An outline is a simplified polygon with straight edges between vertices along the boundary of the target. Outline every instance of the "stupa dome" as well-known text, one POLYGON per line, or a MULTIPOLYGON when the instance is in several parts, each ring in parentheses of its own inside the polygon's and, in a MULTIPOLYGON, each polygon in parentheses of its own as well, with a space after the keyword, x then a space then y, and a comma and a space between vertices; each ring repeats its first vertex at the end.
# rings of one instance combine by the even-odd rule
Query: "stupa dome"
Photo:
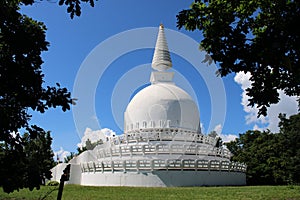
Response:
POLYGON ((195 131, 200 133, 200 127, 199 129, 200 120, 198 108, 191 96, 182 89, 175 85, 173 81, 174 72, 166 71, 172 67, 172 64, 165 36, 163 25, 160 25, 151 67, 156 71, 152 71, 150 79, 151 85, 138 92, 132 99, 128 105, 124 115, 124 132, 126 133, 138 131, 145 129, 166 128, 174 128, 195 131))
POLYGON ((178 128, 190 130, 200 132, 199 125, 200 120, 199 117, 199 112, 197 106, 191 96, 183 90, 174 84, 162 82, 160 83, 153 84, 145 88, 136 94, 132 99, 128 105, 125 114, 124 118, 125 124, 125 133, 137 130, 153 128, 178 128))

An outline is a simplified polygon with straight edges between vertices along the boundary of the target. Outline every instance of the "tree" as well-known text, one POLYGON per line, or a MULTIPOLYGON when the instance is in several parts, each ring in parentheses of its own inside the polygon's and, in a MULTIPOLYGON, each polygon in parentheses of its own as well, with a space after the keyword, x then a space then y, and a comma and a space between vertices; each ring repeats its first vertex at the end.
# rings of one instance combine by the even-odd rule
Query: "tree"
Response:
POLYGON ((77 147, 77 153, 78 151, 77 155, 78 155, 87 150, 88 149, 84 146, 82 147, 77 147))
MULTIPOLYGON (((73 102, 69 91, 58 83, 54 86, 43 86, 44 82, 44 75, 41 69, 43 62, 41 57, 41 53, 48 50, 49 43, 45 39, 46 26, 41 22, 39 22, 19 12, 21 5, 30 5, 34 3, 34 0, 1 0, 0 3, 0 146, 1 144, 0 161, 1 165, 0 170, 1 175, 0 184, 6 192, 10 192, 16 189, 27 187, 32 190, 35 187, 39 187, 40 182, 35 178, 44 174, 49 178, 49 167, 39 168, 40 163, 33 165, 29 162, 31 149, 34 156, 35 151, 31 147, 31 140, 42 140, 45 132, 42 128, 29 123, 31 116, 28 112, 33 111, 43 113, 50 108, 55 108, 59 106, 65 111, 69 110, 70 106, 73 102), (27 134, 22 137, 21 130, 26 130, 27 134), (32 171, 25 171, 28 169, 32 171)), ((75 13, 78 17, 81 13, 80 6, 80 2, 88 2, 93 6, 94 0, 59 0, 60 5, 65 4, 72 19, 75 13)), ((47 149, 43 149, 45 154, 49 153, 47 149)), ((48 155, 41 158, 48 159, 48 155)), ((38 162, 47 162, 41 160, 38 162)))
POLYGON ((244 134, 240 134, 236 140, 226 144, 228 149, 235 155, 232 158, 233 161, 243 162, 247 165, 247 169, 246 176, 247 184, 251 185, 272 184, 281 184, 285 183, 285 170, 281 163, 283 162, 280 155, 282 154, 282 148, 279 147, 283 145, 279 142, 278 135, 271 133, 267 131, 262 132, 258 131, 248 131, 244 134))
POLYGON ((1 182, 4 192, 11 192, 15 189, 24 188, 29 188, 31 191, 35 187, 39 189, 40 185, 45 183, 45 179, 51 179, 51 174, 50 170, 54 165, 53 153, 51 147, 52 139, 49 132, 40 131, 35 138, 32 138, 29 133, 24 133, 22 137, 18 139, 23 145, 16 145, 2 144, 0 151, 0 159, 1 169, 0 167, 1 182), (16 150, 16 148, 22 148, 22 150, 16 150))
POLYGON ((280 120, 279 126, 280 128, 280 133, 282 136, 282 140, 284 148, 284 153, 282 156, 286 158, 286 165, 288 169, 288 175, 287 175, 290 182, 293 182, 300 183, 300 136, 299 132, 300 128, 300 112, 296 115, 290 116, 289 120, 285 117, 287 116, 282 114, 279 116, 280 120))
POLYGON ((88 150, 92 150, 98 145, 104 144, 103 143, 102 139, 99 139, 99 140, 95 142, 90 142, 92 141, 88 138, 85 143, 85 145, 81 147, 77 147, 77 153, 71 152, 70 155, 68 155, 65 159, 64 157, 64 162, 67 163, 75 157, 82 153, 83 152, 88 150))
MULTIPOLYGON (((88 3, 89 3, 91 7, 94 7, 94 0, 59 0, 59 4, 60 6, 65 5, 67 6, 67 12, 70 13, 70 17, 73 18, 74 18, 74 15, 79 16, 81 15, 81 2, 88 3)), ((15 2, 19 2, 24 4, 25 5, 31 5, 37 1, 38 0, 14 0, 15 2)), ((42 1, 44 0, 39 0, 42 1)), ((50 0, 46 0, 48 1, 50 0)))
POLYGON ((217 140, 215 146, 216 147, 222 147, 223 143, 222 138, 218 136, 217 132, 213 130, 214 131, 212 131, 207 135, 214 138, 217 140))
MULTIPOLYGON (((61 5, 65 4, 67 7, 67 12, 70 13, 70 17, 73 18, 75 13, 76 16, 80 16, 81 14, 81 5, 80 7, 81 1, 86 3, 89 2, 90 6, 93 7, 94 7, 94 0, 80 0, 82 1, 76 0, 59 0, 59 5, 61 5)), ((35 0, 30 0, 33 1, 35 0)))
POLYGON ((95 147, 94 146, 89 138, 88 138, 85 143, 85 146, 87 150, 91 150, 95 147))
MULTIPOLYGON (((293 96, 300 96, 300 68, 299 64, 300 50, 300 31, 297 27, 300 16, 300 2, 291 0, 284 1, 280 0, 274 0, 270 1, 262 0, 237 1, 233 0, 197 0, 192 4, 190 9, 182 10, 177 16, 177 25, 179 29, 183 27, 188 30, 193 31, 197 29, 203 33, 204 38, 200 44, 201 48, 205 50, 220 67, 217 74, 225 76, 231 73, 244 72, 250 72, 252 84, 247 90, 247 95, 250 96, 249 105, 258 107, 259 111, 258 116, 262 115, 266 115, 267 107, 279 102, 279 95, 278 90, 283 90, 286 95, 293 96)), ((300 106, 300 99, 298 99, 300 106)))
POLYGON ((103 143, 102 139, 100 139, 95 142, 90 142, 92 141, 88 138, 85 143, 85 147, 82 148, 85 148, 87 150, 92 150, 98 145, 104 144, 103 143))
POLYGON ((300 183, 300 137, 299 133, 300 125, 300 113, 292 116, 288 119, 286 119, 285 115, 280 115, 280 121, 279 125, 280 129, 280 133, 272 133, 268 131, 261 132, 259 131, 248 131, 244 134, 240 134, 236 140, 226 144, 227 148, 233 153, 232 161, 244 162, 247 166, 246 178, 247 176, 247 184, 253 185, 262 184, 281 184, 300 183))
MULTIPOLYGON (((31 190, 41 184, 45 184, 45 179, 49 180, 52 176, 50 170, 50 169, 54 167, 54 160, 53 158, 54 154, 51 148, 52 140, 50 133, 50 131, 45 132, 43 131, 38 134, 36 138, 31 138, 29 134, 25 133, 22 138, 23 138, 24 147, 25 157, 27 161, 26 166, 27 173, 23 174, 23 178, 24 177, 30 177, 29 182, 26 183, 31 190)), ((28 179, 26 178, 25 181, 28 181, 28 179)))
POLYGON ((100 139, 95 142, 90 142, 92 141, 88 138, 85 142, 85 145, 81 146, 83 147, 78 147, 77 150, 78 153, 76 154, 78 155, 85 151, 89 150, 93 150, 97 145, 99 145, 103 144, 103 140, 101 139, 100 139))
POLYGON ((64 162, 67 163, 75 157, 77 155, 73 152, 70 152, 70 155, 69 155, 64 158, 64 162))

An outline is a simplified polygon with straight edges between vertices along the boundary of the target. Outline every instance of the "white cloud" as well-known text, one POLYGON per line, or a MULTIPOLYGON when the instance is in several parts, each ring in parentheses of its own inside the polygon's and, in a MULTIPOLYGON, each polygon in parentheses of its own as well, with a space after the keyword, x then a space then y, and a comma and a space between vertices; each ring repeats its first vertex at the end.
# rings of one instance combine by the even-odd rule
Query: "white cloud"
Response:
POLYGON ((292 97, 285 95, 283 91, 279 90, 279 95, 280 101, 276 104, 272 104, 267 110, 267 117, 261 116, 257 119, 258 109, 255 105, 255 107, 248 106, 249 102, 249 97, 246 93, 246 89, 251 86, 251 81, 248 79, 252 76, 250 73, 238 72, 234 78, 235 82, 237 82, 241 87, 243 91, 241 96, 242 96, 241 104, 243 105, 243 110, 247 113, 245 117, 246 124, 254 124, 253 130, 263 130, 268 129, 272 132, 279 132, 278 124, 279 120, 278 117, 279 113, 285 113, 289 118, 289 116, 297 113, 298 108, 297 97, 292 97))
POLYGON ((250 87, 251 85, 251 81, 249 80, 251 76, 251 74, 249 72, 247 73, 240 72, 236 74, 234 78, 235 82, 236 82, 240 84, 242 89, 244 90, 250 87))
POLYGON ((256 123, 253 127, 253 130, 263 131, 263 128, 259 127, 256 123))
POLYGON ((102 141, 106 141, 106 137, 112 137, 116 135, 116 134, 113 130, 106 128, 100 129, 102 130, 97 130, 93 131, 92 129, 88 128, 87 127, 84 133, 84 135, 81 139, 81 142, 76 145, 80 148, 81 148, 85 146, 86 142, 88 139, 93 143, 99 141, 101 139, 102 141))
POLYGON ((70 156, 70 152, 69 151, 65 151, 62 147, 59 148, 61 149, 55 152, 54 153, 54 158, 55 160, 64 162, 64 158, 66 158, 69 154, 70 156))
POLYGON ((235 140, 238 136, 233 134, 226 134, 222 133, 222 126, 223 125, 219 124, 215 126, 214 130, 222 140, 225 143, 235 140))
POLYGON ((226 142, 234 141, 237 137, 238 139, 238 136, 233 134, 221 134, 218 136, 220 136, 223 142, 224 143, 228 143, 226 142))
POLYGON ((222 126, 223 125, 219 124, 215 126, 214 130, 218 135, 221 134, 222 130, 222 126))

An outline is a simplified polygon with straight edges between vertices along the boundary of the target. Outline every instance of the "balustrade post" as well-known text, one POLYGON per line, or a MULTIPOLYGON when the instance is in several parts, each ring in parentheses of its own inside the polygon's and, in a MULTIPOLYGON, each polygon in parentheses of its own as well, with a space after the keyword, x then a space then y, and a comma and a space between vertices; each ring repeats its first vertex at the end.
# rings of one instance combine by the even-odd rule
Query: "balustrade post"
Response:
POLYGON ((130 155, 132 158, 132 150, 133 152, 132 146, 129 147, 130 155))
POLYGON ((95 174, 96 172, 96 165, 94 161, 93 163, 93 170, 95 174))
POLYGON ((229 173, 231 170, 232 162, 229 162, 228 169, 229 173))
POLYGON ((138 160, 136 160, 136 164, 137 172, 141 171, 139 169, 140 165, 140 161, 138 160))
POLYGON ((114 173, 114 161, 111 161, 111 172, 114 173))
POLYGON ((104 163, 102 161, 101 164, 102 173, 104 173, 104 163))
POLYGON ((183 171, 184 164, 184 160, 182 159, 181 158, 180 165, 181 171, 183 171))
POLYGON ((236 163, 234 162, 232 162, 232 171, 236 171, 236 165, 235 167, 236 163))
POLYGON ((154 171, 154 161, 155 160, 151 159, 150 164, 151 171, 154 171))
POLYGON ((89 173, 90 171, 89 163, 87 161, 87 167, 89 173))
POLYGON ((122 164, 123 166, 123 172, 126 173, 126 160, 124 160, 122 164))
POLYGON ((169 160, 167 159, 166 158, 165 163, 166 171, 168 171, 169 164, 169 160))
POLYGON ((142 145, 142 154, 145 155, 145 145, 142 145))

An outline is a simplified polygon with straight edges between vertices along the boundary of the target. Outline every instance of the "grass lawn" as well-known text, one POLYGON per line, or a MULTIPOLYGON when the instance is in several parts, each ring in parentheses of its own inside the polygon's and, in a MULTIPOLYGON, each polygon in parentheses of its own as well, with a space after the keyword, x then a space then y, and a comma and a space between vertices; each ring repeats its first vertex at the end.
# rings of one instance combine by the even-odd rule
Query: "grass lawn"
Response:
MULTIPOLYGON (((237 199, 244 200, 248 200, 252 199, 257 200, 293 200, 300 199, 300 186, 252 186, 230 187, 186 187, 164 188, 152 188, 130 187, 94 187, 74 185, 65 185, 62 197, 63 200, 77 200, 110 199, 114 200, 119 199, 130 200, 134 199, 151 200, 185 200, 203 199, 214 200, 233 200, 237 199)), ((56 200, 58 190, 53 189, 59 188, 56 186, 44 186, 39 190, 35 190, 31 192, 27 189, 20 190, 10 194, 6 194, 1 189, 0 194, 0 199, 18 200, 29 199, 35 200, 42 199, 48 191, 54 190, 50 195, 43 199, 56 200)))

